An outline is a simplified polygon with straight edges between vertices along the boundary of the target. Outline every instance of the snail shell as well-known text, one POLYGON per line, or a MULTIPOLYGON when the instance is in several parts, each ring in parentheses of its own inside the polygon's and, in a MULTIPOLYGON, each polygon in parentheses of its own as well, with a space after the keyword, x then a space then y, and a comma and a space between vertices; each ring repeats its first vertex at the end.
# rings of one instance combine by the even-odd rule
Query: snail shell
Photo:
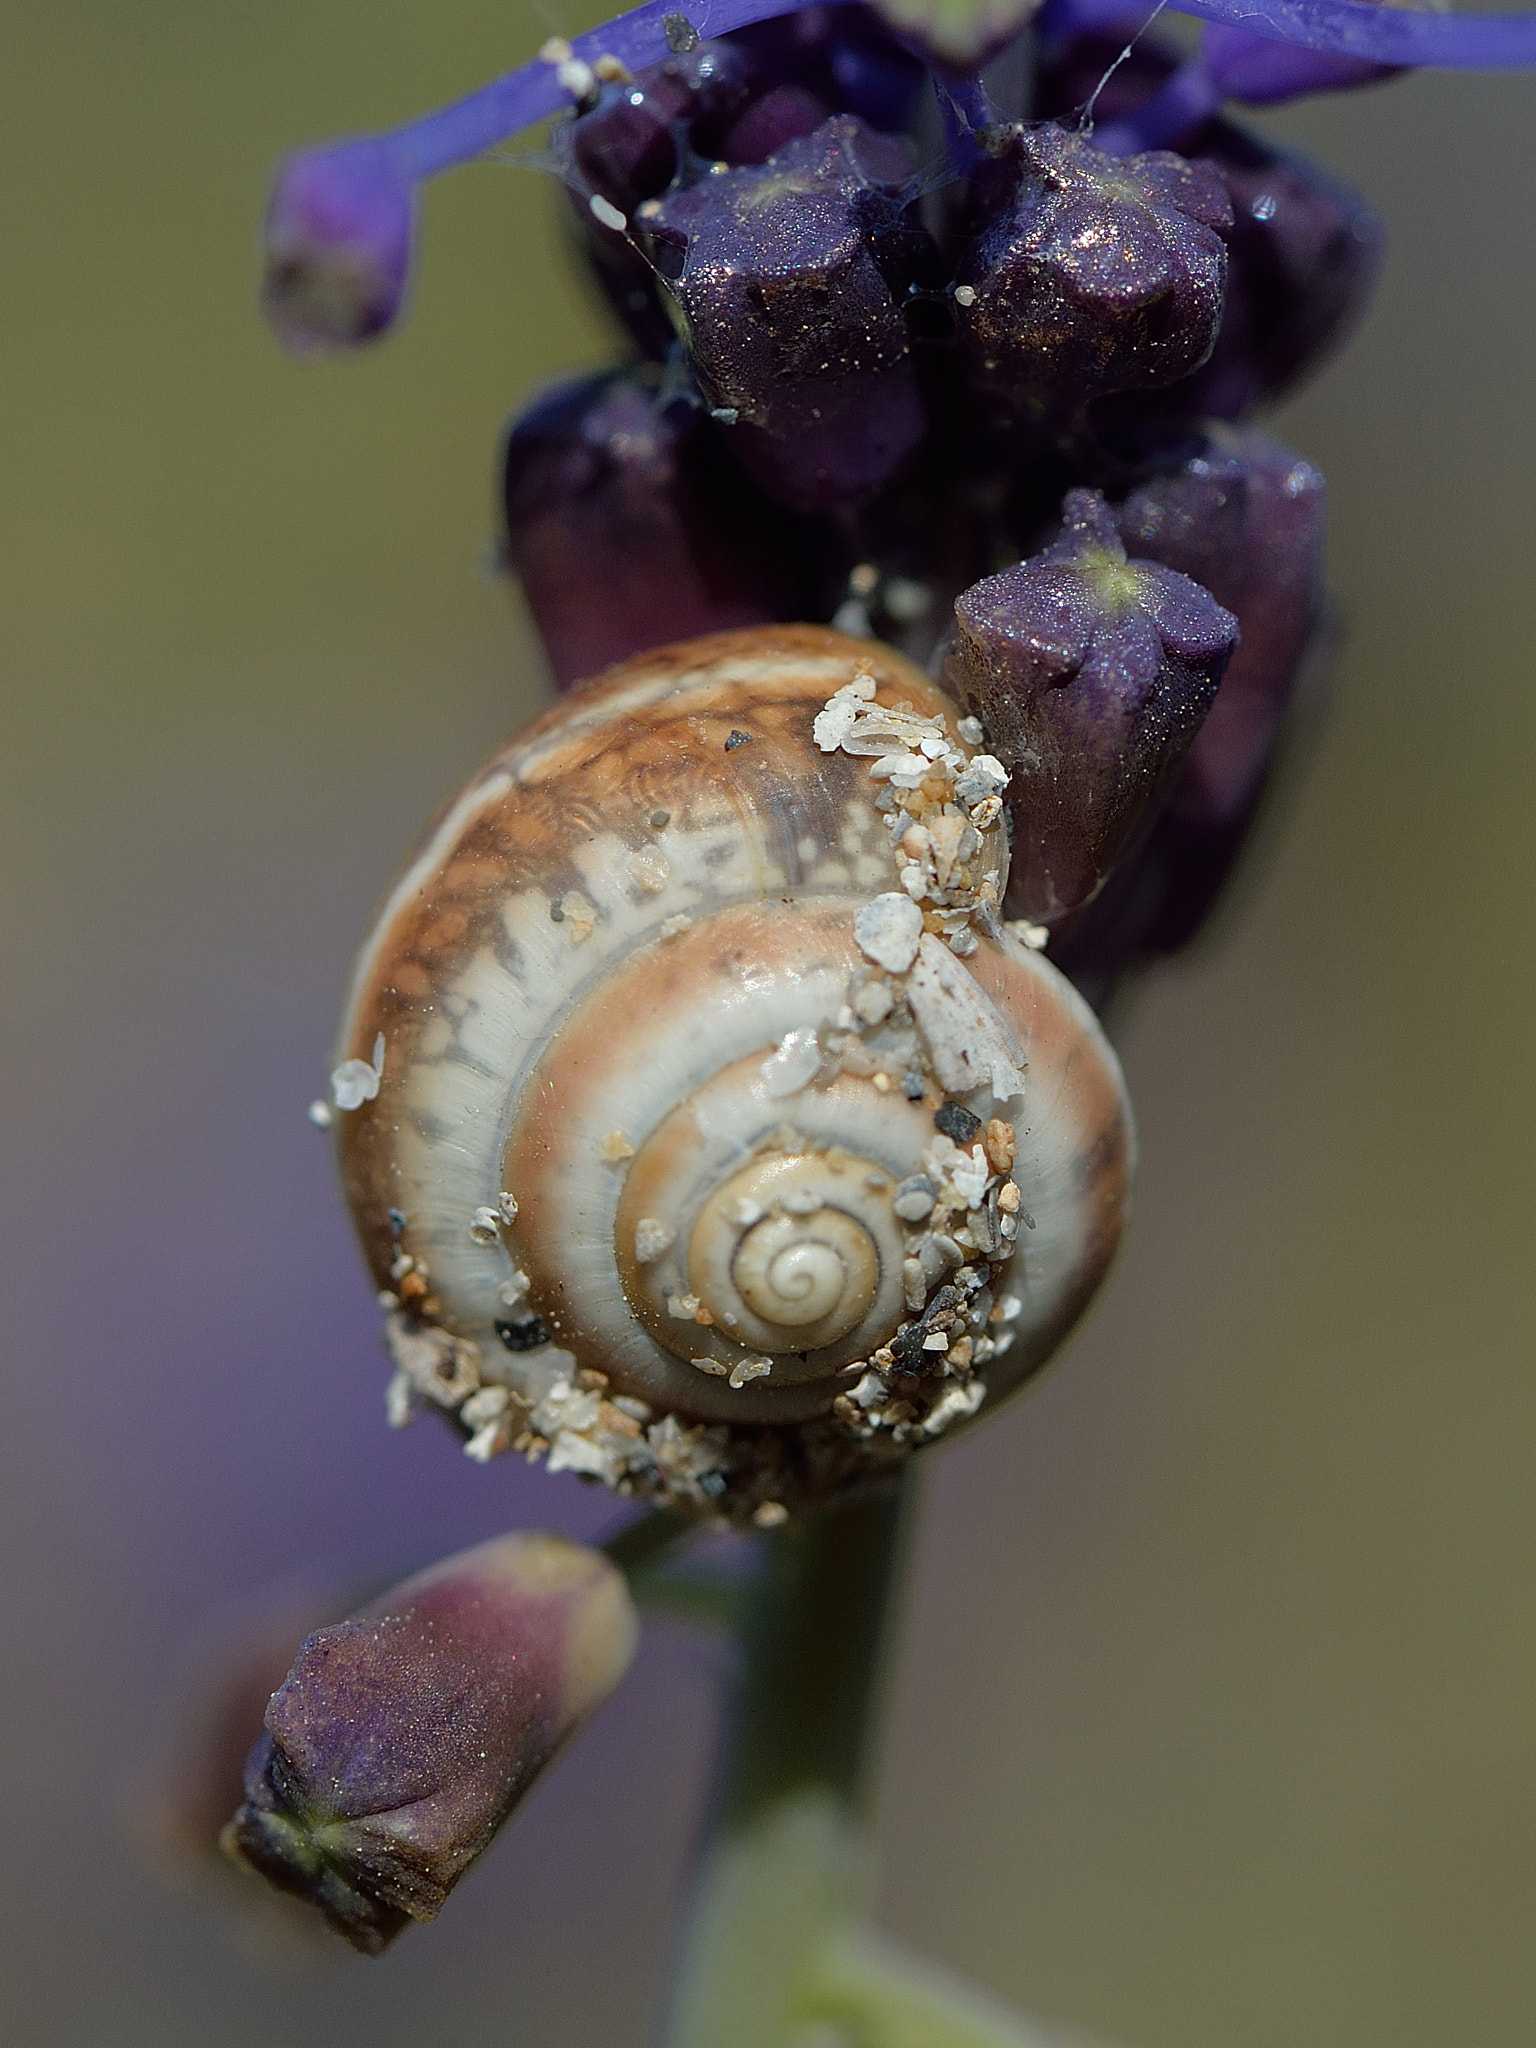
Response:
POLYGON ((816 627, 760 627, 661 649, 619 666, 560 702, 497 751, 429 829, 383 904, 356 966, 333 1081, 344 1184, 389 1320, 395 1421, 424 1399, 454 1414, 476 1458, 513 1448, 618 1488, 767 1521, 904 1457, 1007 1392, 1040 1366, 1079 1317, 1111 1260, 1127 1205, 1133 1139, 1118 1065, 1090 1012, 1065 979, 1000 924, 1007 846, 997 791, 1005 777, 948 699, 891 650, 816 627))

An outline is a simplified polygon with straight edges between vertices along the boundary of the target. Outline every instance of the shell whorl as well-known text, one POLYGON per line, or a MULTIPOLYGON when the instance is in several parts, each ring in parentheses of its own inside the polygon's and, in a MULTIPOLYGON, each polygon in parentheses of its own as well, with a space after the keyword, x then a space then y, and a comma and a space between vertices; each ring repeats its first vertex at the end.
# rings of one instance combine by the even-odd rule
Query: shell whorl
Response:
POLYGON ((690 1237, 687 1264, 689 1288, 719 1322, 727 1318, 748 1342, 773 1355, 821 1353, 860 1327, 899 1248, 894 1242, 881 1259, 886 1207, 877 1197, 891 1186, 889 1177, 865 1161, 850 1160, 829 1168, 824 1154, 769 1155, 754 1161, 714 1192, 700 1213, 690 1237))
POLYGON ((953 706, 889 649, 789 626, 720 635, 629 662, 556 706, 496 754, 428 832, 383 906, 357 966, 338 1053, 358 1062, 385 1041, 375 1096, 339 1118, 343 1168, 358 1227, 391 1316, 396 1419, 423 1397, 455 1413, 477 1457, 514 1446, 630 1490, 746 1512, 816 1496, 934 1436, 1034 1370, 1079 1315, 1111 1255, 1127 1196, 1131 1139, 1117 1066, 1086 1008, 1056 973, 997 925, 1006 854, 995 811, 944 799, 970 761, 953 706), (893 825, 880 744, 840 744, 857 715, 876 731, 893 727, 928 744, 901 772, 916 793, 893 825), (899 968, 869 906, 907 932, 918 872, 930 877, 924 930, 899 968), (1021 1223, 1030 1244, 1016 1286, 1006 1269, 1021 1223))

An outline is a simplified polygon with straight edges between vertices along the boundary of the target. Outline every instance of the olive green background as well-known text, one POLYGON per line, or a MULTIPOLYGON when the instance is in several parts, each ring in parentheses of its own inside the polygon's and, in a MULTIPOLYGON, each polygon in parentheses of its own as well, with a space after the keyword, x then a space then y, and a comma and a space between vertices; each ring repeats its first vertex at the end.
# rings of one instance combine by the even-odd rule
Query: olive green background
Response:
MULTIPOLYGON (((530 15, 469 0, 310 0, 236 9, 173 0, 13 2, 0 19, 0 804, 4 1158, 1 1380, 0 2035, 8 2044, 642 2043, 661 1984, 670 1911, 704 1788, 715 1658, 679 1635, 654 1639, 635 1678, 433 1928, 378 1962, 272 1977, 194 1906, 157 1891, 129 1849, 123 1812, 192 1647, 242 1602, 313 1561, 408 1560, 514 1520, 595 1529, 604 1506, 569 1481, 469 1466, 429 1429, 387 1436, 368 1306, 304 1104, 317 1088, 351 942, 407 837, 542 687, 514 596, 482 568, 499 423, 540 379, 603 360, 608 344, 561 257, 549 187, 529 171, 476 166, 431 191, 415 306, 400 336, 357 362, 296 368, 253 313, 260 195, 273 154, 303 138, 394 121, 526 56, 545 31, 530 15)), ((1148 2048, 1515 2048, 1536 2036, 1536 1306, 1532 913, 1536 898, 1534 81, 1420 78, 1268 120, 1364 186, 1389 218, 1390 267, 1365 332, 1279 424, 1332 483, 1332 581, 1348 628, 1330 720, 1214 944, 1148 988, 1121 1030, 1145 1154, 1134 1236, 1105 1305, 1045 1385, 933 1462, 893 1705, 881 1811, 887 1924, 1027 2009, 1148 2048)))

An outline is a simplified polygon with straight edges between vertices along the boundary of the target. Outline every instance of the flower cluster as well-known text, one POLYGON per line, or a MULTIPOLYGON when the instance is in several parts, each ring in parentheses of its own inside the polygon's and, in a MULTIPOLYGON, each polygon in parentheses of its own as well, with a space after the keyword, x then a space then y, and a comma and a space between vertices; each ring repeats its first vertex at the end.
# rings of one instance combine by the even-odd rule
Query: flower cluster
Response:
POLYGON ((1229 27, 1187 64, 1146 35, 1116 68, 1121 39, 1139 25, 1112 7, 1052 0, 1025 41, 970 78, 925 68, 870 8, 846 6, 785 16, 678 48, 652 67, 588 64, 551 141, 582 250, 634 352, 628 368, 545 395, 509 433, 505 459, 506 546, 562 683, 655 643, 740 624, 802 617, 880 636, 943 671, 1005 763, 1015 852, 1009 914, 1051 929, 1053 953, 1097 1000, 1135 960, 1182 943, 1200 923, 1255 811, 1318 621, 1322 487, 1305 463, 1239 424, 1311 373, 1363 309, 1379 266, 1381 235, 1364 201, 1226 119, 1223 103, 1366 82, 1358 58, 1287 52, 1229 27), (1248 649, 1227 691, 1222 677, 1239 645, 1248 649))
POLYGON ((1016 861, 1009 913, 1050 927, 1053 954, 1097 1001, 1131 963, 1180 946, 1199 927, 1240 847, 1317 640, 1323 496, 1315 471, 1242 423, 1309 376, 1364 310, 1381 260, 1381 233, 1367 204, 1328 175, 1239 127, 1229 108, 1366 85, 1418 62, 1515 65, 1536 54, 1527 17, 1443 17, 1330 0, 1198 1, 1210 24, 1195 55, 1180 57, 1126 0, 976 8, 893 0, 774 13, 758 0, 722 0, 691 15, 649 4, 406 129, 301 153, 281 168, 269 213, 267 309, 297 351, 356 345, 388 327, 406 292, 418 182, 556 113, 542 160, 558 172, 579 245, 628 346, 623 368, 541 395, 508 432, 504 473, 506 548, 562 684, 656 644, 730 627, 801 618, 881 637, 949 673, 1011 772, 1016 861), (1101 566, 1075 585, 1101 616, 1051 648, 1041 605, 1085 545, 1101 566), (1101 651, 1136 644, 1110 691, 1101 651), (1075 819, 1076 847, 1063 847, 1055 814, 1075 819), (1191 578, 1215 603, 1168 595, 1191 578))

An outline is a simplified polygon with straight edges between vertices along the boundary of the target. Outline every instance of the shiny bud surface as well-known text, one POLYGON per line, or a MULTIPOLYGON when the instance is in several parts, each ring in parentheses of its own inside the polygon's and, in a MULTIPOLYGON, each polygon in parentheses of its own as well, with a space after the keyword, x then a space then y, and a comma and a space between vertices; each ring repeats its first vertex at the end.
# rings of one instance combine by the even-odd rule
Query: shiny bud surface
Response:
POLYGON ((719 170, 642 208, 636 222, 648 232, 656 265, 670 285, 679 329, 713 416, 731 428, 734 452, 767 491, 794 511, 815 511, 867 495, 890 477, 919 444, 925 428, 903 316, 872 252, 872 237, 901 214, 911 167, 903 146, 879 136, 853 116, 838 116, 755 167, 719 170))
POLYGON ((1048 924, 1089 902, 1168 788, 1212 702, 1238 635, 1237 620, 1195 582, 1156 563, 1130 559, 1101 494, 1074 489, 1064 501, 1062 537, 1040 555, 975 585, 956 601, 957 636, 946 666, 946 683, 983 722, 996 753, 1012 774, 1013 865, 1007 902, 1013 915, 1048 924))
POLYGON ((447 1895, 562 1744, 619 1683, 632 1659, 638 1626, 622 1575, 602 1555, 556 1535, 520 1534, 494 1539, 407 1580, 348 1620, 309 1636, 267 1710, 265 1732, 247 1762, 244 1804, 224 1833, 227 1851, 281 1888, 315 1903, 332 1927, 364 1953, 379 1953, 409 1921, 434 1919, 447 1895))
POLYGON ((1068 409, 1103 393, 1164 386, 1190 374, 1209 355, 1221 320, 1227 267, 1222 236, 1231 226, 1231 209, 1219 172, 1163 150, 1122 159, 1108 158, 1081 135, 1050 126, 1011 135, 1002 156, 982 174, 983 204, 994 216, 962 264, 958 298, 961 340, 987 387, 1019 408, 1068 409))

